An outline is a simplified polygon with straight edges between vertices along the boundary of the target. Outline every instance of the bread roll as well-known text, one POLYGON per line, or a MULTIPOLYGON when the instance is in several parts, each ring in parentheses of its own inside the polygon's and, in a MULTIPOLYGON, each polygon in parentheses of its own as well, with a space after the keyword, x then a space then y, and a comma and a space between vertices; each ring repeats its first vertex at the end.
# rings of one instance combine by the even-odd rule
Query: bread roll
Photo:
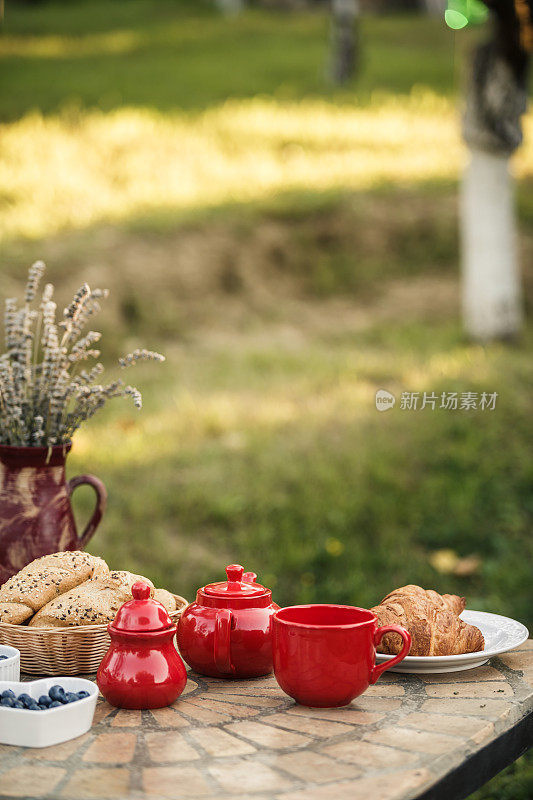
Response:
POLYGON ((154 586, 152 581, 144 576, 135 574, 128 571, 112 570, 109 574, 115 579, 119 580, 121 584, 130 588, 130 591, 134 583, 141 581, 148 584, 153 590, 154 586))
POLYGON ((131 588, 135 582, 142 581, 148 584, 153 588, 152 582, 147 578, 124 571, 112 571, 107 574, 86 581, 82 584, 51 601, 38 612, 29 622, 30 627, 69 627, 73 626, 103 624, 113 621, 118 610, 123 603, 132 599, 131 588))
POLYGON ((89 579, 109 572, 106 562, 102 559, 81 551, 67 551, 44 556, 30 563, 0 587, 0 622, 20 624, 28 619, 37 611, 58 596, 78 586, 89 579))
POLYGON ((169 614, 177 610, 177 604, 175 598, 171 593, 164 589, 154 589, 153 595, 154 599, 161 603, 166 609, 169 614))

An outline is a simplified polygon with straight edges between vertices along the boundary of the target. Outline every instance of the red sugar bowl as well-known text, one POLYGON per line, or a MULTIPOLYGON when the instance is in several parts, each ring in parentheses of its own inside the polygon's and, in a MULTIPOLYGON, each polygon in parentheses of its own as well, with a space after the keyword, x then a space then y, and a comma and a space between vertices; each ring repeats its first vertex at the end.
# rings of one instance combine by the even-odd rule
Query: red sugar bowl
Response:
POLYGON ((121 606, 113 622, 108 625, 111 644, 98 669, 97 684, 103 696, 114 706, 133 709, 159 708, 170 705, 181 695, 187 680, 185 667, 174 643, 176 628, 163 605, 150 597, 151 590, 148 584, 137 581, 132 588, 132 599, 121 606))
POLYGON ((215 677, 230 678, 234 677, 245 678, 261 676, 272 672, 271 616, 280 607, 273 603, 271 590, 257 583, 255 573, 245 573, 242 565, 229 565, 226 569, 227 581, 209 584, 198 590, 196 600, 185 609, 178 623, 177 642, 184 659, 197 673, 215 677))

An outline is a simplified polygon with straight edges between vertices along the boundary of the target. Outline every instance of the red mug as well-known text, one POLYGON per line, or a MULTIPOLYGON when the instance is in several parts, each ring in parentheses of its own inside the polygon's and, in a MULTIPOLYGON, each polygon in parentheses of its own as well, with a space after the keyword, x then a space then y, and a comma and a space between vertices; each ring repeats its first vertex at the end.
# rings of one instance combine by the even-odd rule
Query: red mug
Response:
POLYGON ((282 690, 302 705, 314 707, 336 707, 346 705, 377 681, 383 672, 401 661, 408 654, 411 644, 410 634, 403 628, 393 625, 379 627, 376 615, 365 609, 340 605, 318 604, 287 607, 276 611, 272 618, 272 638, 274 671, 276 679, 282 690), (384 635, 390 632, 398 633, 405 643, 400 653, 392 659, 380 665, 375 664, 376 648, 384 635))

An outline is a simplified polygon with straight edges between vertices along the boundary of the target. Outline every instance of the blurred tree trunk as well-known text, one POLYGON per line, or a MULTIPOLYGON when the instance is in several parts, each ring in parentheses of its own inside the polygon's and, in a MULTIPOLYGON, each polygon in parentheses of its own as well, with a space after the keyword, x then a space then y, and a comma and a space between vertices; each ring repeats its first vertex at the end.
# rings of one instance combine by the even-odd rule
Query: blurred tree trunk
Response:
POLYGON ((331 77, 335 84, 344 84, 355 72, 358 60, 358 21, 360 9, 358 0, 332 0, 331 63, 331 77))
POLYGON ((428 13, 434 16, 442 16, 443 18, 447 3, 447 0, 422 0, 421 4, 425 9, 428 13))
POLYGON ((516 12, 516 7, 521 4, 530 9, 533 0, 518 0, 502 3, 497 0, 484 0, 494 13, 494 36, 489 42, 481 45, 475 51, 462 133, 470 151, 470 161, 465 171, 461 195, 460 216, 461 220, 463 305, 464 326, 468 335, 479 340, 513 337, 519 333, 522 323, 522 293, 517 254, 513 189, 509 165, 510 156, 522 141, 521 117, 526 107, 526 83, 527 59, 523 25, 516 12))
POLYGON ((215 0, 215 5, 224 15, 229 16, 233 16, 239 14, 243 10, 244 4, 244 0, 215 0))

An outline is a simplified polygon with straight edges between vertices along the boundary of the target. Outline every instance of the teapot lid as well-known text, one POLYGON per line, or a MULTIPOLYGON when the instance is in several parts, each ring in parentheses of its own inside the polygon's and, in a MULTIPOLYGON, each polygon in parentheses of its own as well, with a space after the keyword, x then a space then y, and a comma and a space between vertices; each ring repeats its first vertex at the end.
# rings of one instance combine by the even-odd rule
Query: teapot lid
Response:
POLYGON ((227 581, 213 583, 205 586, 202 592, 209 597, 233 599, 245 598, 248 599, 262 596, 269 591, 267 588, 255 582, 257 576, 253 573, 248 572, 244 574, 244 567, 237 564, 233 564, 226 567, 227 581))
POLYGON ((143 581, 135 582, 131 589, 133 599, 124 603, 118 611, 112 625, 115 630, 142 633, 167 629, 173 625, 171 618, 163 605, 150 597, 151 587, 143 581))

